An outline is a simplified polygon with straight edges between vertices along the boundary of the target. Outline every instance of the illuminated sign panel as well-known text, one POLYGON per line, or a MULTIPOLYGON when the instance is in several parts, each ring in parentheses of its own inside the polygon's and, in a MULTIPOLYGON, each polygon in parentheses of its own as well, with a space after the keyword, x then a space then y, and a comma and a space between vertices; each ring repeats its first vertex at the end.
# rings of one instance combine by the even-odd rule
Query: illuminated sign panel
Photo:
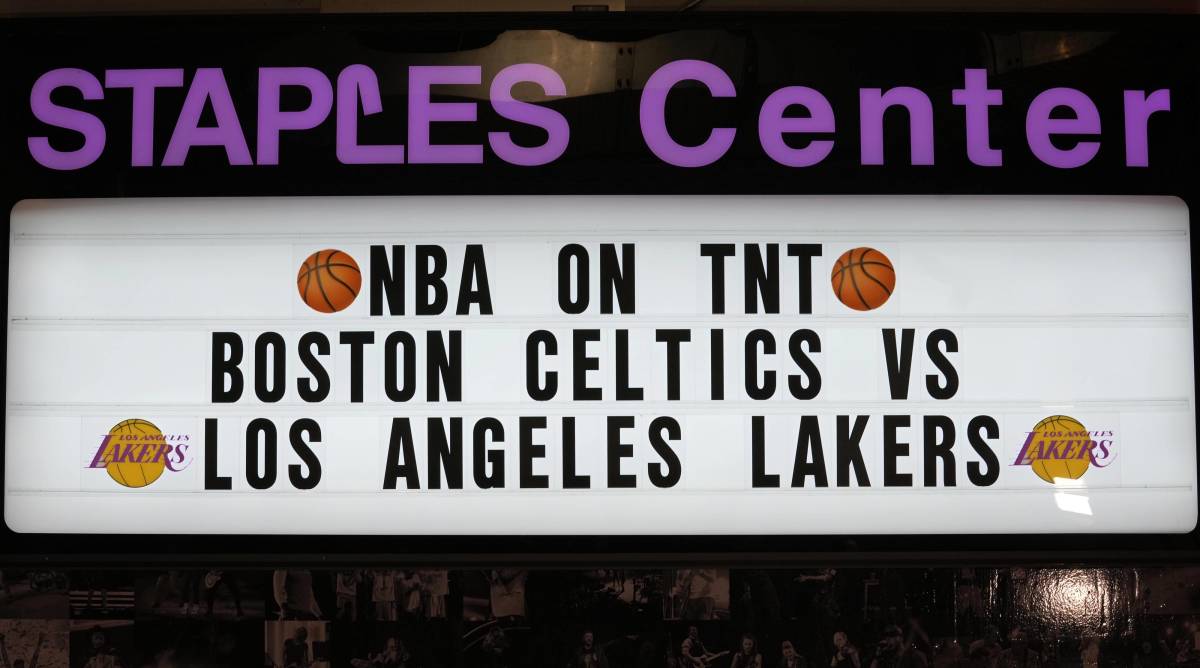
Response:
POLYGON ((1077 197, 721 197, 534 197, 65 200, 21 202, 11 216, 4 510, 7 525, 20 533, 609 534, 1184 533, 1197 524, 1189 211, 1178 199, 1077 197))

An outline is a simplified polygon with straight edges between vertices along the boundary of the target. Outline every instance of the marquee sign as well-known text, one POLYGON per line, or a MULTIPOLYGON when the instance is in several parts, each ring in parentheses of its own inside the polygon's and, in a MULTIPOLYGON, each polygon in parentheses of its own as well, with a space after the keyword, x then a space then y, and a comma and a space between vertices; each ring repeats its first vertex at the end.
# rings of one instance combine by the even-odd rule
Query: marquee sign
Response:
POLYGON ((1188 533, 1196 527, 1197 491, 1189 213, 1180 199, 1158 197, 561 197, 27 199, 11 213, 3 519, 14 532, 193 534, 621 534, 1188 533))
MULTIPOLYGON (((108 69, 102 78, 83 68, 57 68, 41 74, 30 88, 29 109, 42 127, 81 136, 69 149, 58 148, 44 133, 26 138, 29 154, 41 168, 68 171, 92 166, 108 148, 106 123, 88 111, 55 103, 54 95, 72 91, 93 104, 128 88, 133 99, 127 117, 120 120, 130 133, 127 165, 143 167, 180 167, 194 147, 221 148, 229 166, 279 165, 281 135, 308 132, 331 120, 336 128, 336 161, 345 164, 482 164, 486 153, 483 144, 436 144, 431 138, 433 125, 476 123, 478 102, 434 102, 434 91, 473 97, 484 95, 499 118, 544 132, 546 141, 536 146, 521 146, 510 132, 488 132, 488 151, 494 159, 514 165, 535 166, 552 163, 563 155, 570 141, 570 125, 561 113, 514 97, 516 86, 537 86, 549 100, 569 93, 559 72, 537 63, 518 63, 499 70, 485 89, 481 65, 407 67, 407 144, 362 145, 358 133, 360 111, 369 117, 384 113, 377 72, 365 64, 348 65, 333 79, 314 67, 266 67, 257 69, 257 109, 237 111, 223 68, 198 68, 193 74, 160 162, 155 163, 155 116, 171 113, 155 103, 157 91, 184 87, 184 68, 108 69), (305 92, 310 101, 304 109, 283 110, 281 99, 286 89, 305 92), (240 118, 256 118, 256 155, 252 155, 240 118), (214 126, 203 125, 205 109, 212 109, 214 126)), ((645 144, 657 158, 677 167, 697 168, 717 162, 732 148, 738 129, 716 127, 700 145, 683 145, 673 137, 667 121, 667 102, 673 88, 701 84, 715 99, 736 97, 738 91, 728 73, 709 61, 682 59, 665 64, 647 77, 639 103, 638 125, 645 144)), ((768 159, 789 167, 812 167, 824 161, 833 149, 837 119, 828 97, 808 86, 788 86, 772 92, 763 102, 758 115, 757 140, 768 159)), ((1023 127, 1028 150, 1042 163, 1062 170, 1087 165, 1099 153, 1102 118, 1096 104, 1083 90, 1060 86, 1041 91, 1027 105, 1023 127)), ((858 89, 858 117, 861 165, 885 165, 884 115, 891 108, 902 109, 910 117, 911 165, 935 164, 934 102, 926 92, 907 85, 887 88, 865 87, 858 89)), ((989 109, 1003 105, 1004 89, 989 86, 987 69, 967 68, 962 71, 962 84, 942 100, 960 109, 964 120, 966 155, 972 165, 1002 167, 1004 149, 992 146, 989 109)), ((1149 166, 1149 127, 1152 115, 1171 112, 1171 89, 1121 91, 1124 164, 1133 167, 1149 166)))

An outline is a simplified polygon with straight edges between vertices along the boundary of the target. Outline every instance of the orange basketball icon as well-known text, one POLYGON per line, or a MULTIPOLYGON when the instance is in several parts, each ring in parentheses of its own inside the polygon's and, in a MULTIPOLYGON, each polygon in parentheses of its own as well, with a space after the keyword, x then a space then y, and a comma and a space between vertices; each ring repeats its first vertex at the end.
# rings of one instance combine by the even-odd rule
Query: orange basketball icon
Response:
POLYGON ((896 278, 894 268, 888 257, 879 251, 868 247, 858 247, 845 252, 836 261, 831 274, 832 288, 838 299, 847 307, 861 311, 873 310, 887 302, 894 290, 896 278))
POLYGON ((312 254, 304 262, 300 268, 297 278, 297 288, 302 299, 310 308, 323 313, 331 313, 343 310, 353 303, 361 287, 361 273, 358 265, 354 259, 343 251, 332 249, 325 249, 312 254))

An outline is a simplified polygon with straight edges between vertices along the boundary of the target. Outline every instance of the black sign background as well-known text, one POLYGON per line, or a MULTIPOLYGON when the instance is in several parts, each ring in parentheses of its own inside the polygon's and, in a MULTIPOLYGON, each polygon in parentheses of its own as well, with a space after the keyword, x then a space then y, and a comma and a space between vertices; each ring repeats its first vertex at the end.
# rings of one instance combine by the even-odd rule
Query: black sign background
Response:
MULTIPOLYGON (((7 22, 3 24, 1 197, 4 212, 20 199, 79 197, 520 194, 1080 194, 1180 196, 1194 210, 1197 191, 1197 85, 1200 80, 1200 25, 1193 17, 819 14, 759 15, 585 13, 568 15, 126 18, 7 22), (385 112, 359 122, 362 143, 404 143, 405 72, 391 64, 447 64, 455 52, 486 47, 508 30, 557 30, 583 40, 637 44, 638 72, 681 58, 712 59, 727 70, 739 91, 736 99, 716 100, 698 88, 679 89, 668 104, 668 125, 680 143, 699 143, 714 126, 737 126, 739 136, 729 154, 708 168, 675 168, 654 156, 642 140, 637 116, 640 82, 619 77, 610 91, 548 102, 571 123, 571 143, 564 156, 543 167, 511 167, 485 151, 484 165, 341 165, 335 156, 333 119, 311 131, 282 134, 279 166, 230 167, 221 148, 194 148, 183 167, 129 167, 130 92, 109 90, 100 101, 61 100, 102 117, 108 130, 107 149, 96 163, 75 172, 55 172, 34 163, 25 144, 28 136, 48 135, 57 147, 78 146, 78 134, 45 128, 29 112, 29 91, 37 76, 57 67, 78 67, 100 76, 108 68, 185 67, 223 67, 249 144, 253 147, 259 66, 311 66, 332 79, 348 64, 367 63, 379 74, 385 112), (756 135, 757 113, 767 94, 786 85, 810 85, 828 96, 839 122, 832 155, 815 167, 799 169, 780 166, 764 154, 756 135), (1034 158, 1025 140, 1025 112, 1034 95, 1060 85, 1087 92, 1100 110, 1103 128, 1100 152, 1088 165, 1067 170, 1051 168, 1034 158), (890 120, 885 129, 887 166, 860 166, 857 116, 859 87, 916 86, 934 102, 936 165, 908 166, 907 123, 890 120), (962 85, 964 67, 988 68, 990 86, 1004 90, 1004 105, 991 108, 992 146, 1004 149, 1004 167, 977 167, 966 158, 963 110, 950 104, 950 91, 962 85), (1150 167, 1125 167, 1122 91, 1171 89, 1171 112, 1155 116, 1150 125, 1150 167)), ((705 560, 736 562, 837 558, 839 562, 1005 560, 1069 561, 1180 560, 1200 558, 1200 530, 1186 535, 722 537, 673 536, 669 525, 657 537, 541 537, 532 518, 526 535, 505 537, 97 536, 15 534, 0 525, 0 562, 43 560, 78 562, 219 558, 229 561, 360 563, 381 559, 447 564, 472 561, 577 562, 599 557, 635 562, 705 560)), ((477 123, 436 125, 435 143, 485 143, 487 131, 512 130, 519 141, 538 144, 544 135, 496 117, 482 99, 477 123)), ((186 88, 158 90, 154 161, 160 162, 186 88)), ((570 92, 587 72, 611 79, 611 66, 598 62, 583 69, 559 70, 570 92)), ((285 95, 284 106, 306 103, 285 95)))

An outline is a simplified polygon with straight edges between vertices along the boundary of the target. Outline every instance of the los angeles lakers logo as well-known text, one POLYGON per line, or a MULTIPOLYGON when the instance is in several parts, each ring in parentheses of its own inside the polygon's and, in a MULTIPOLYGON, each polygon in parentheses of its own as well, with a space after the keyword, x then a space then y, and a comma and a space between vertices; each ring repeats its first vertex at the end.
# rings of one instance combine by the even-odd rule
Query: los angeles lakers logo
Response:
POLYGON ((1013 465, 1018 466, 1029 466, 1039 478, 1051 484, 1066 480, 1078 480, 1092 467, 1103 468, 1112 462, 1113 456, 1113 431, 1090 431, 1077 419, 1064 415, 1055 415, 1040 420, 1028 434, 1025 442, 1013 465))
POLYGON ((103 468, 114 481, 127 488, 142 488, 154 483, 167 471, 176 473, 185 469, 190 463, 188 435, 180 434, 165 435, 155 424, 143 419, 128 419, 116 424, 102 440, 87 468, 96 469, 103 468))

